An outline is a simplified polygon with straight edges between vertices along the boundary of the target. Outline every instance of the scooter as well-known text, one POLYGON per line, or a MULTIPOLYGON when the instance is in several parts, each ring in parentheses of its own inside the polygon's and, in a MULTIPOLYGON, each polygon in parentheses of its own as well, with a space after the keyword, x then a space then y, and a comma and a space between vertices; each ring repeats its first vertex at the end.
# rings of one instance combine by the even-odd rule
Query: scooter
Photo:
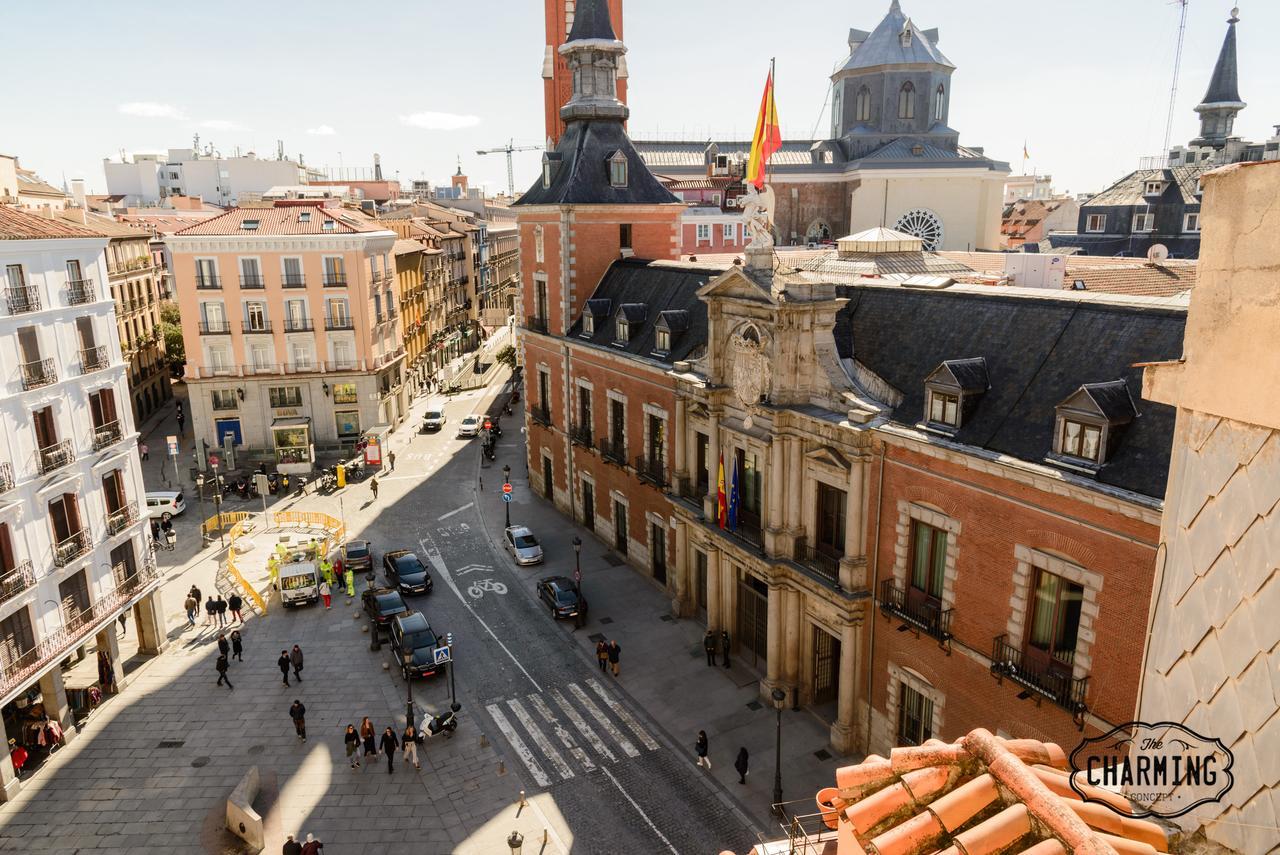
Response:
POLYGON ((273 496, 277 494, 280 488, 280 479, 278 473, 271 473, 267 475, 269 492, 273 496))
POLYGON ((433 738, 443 733, 447 739, 451 738, 458 725, 456 715, 451 709, 440 715, 434 716, 427 722, 426 729, 427 738, 433 738))
POLYGON ((297 497, 303 497, 308 481, 306 477, 302 476, 298 476, 296 480, 297 482, 297 497))
POLYGON ((246 500, 250 498, 249 487, 249 482, 242 476, 237 479, 235 483, 235 490, 240 497, 242 499, 246 500))

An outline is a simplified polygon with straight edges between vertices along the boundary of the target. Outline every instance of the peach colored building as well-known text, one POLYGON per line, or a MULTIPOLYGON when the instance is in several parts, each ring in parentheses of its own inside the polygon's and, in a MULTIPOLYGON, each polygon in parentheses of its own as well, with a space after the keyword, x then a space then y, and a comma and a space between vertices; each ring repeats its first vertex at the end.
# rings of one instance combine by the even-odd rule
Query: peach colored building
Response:
POLYGON ((402 421, 408 404, 403 382, 404 353, 395 290, 394 233, 360 213, 315 202, 288 201, 269 208, 239 208, 179 231, 166 239, 182 318, 194 435, 212 446, 232 442, 254 457, 271 457, 279 468, 310 469, 317 454, 353 443, 368 429, 402 421))

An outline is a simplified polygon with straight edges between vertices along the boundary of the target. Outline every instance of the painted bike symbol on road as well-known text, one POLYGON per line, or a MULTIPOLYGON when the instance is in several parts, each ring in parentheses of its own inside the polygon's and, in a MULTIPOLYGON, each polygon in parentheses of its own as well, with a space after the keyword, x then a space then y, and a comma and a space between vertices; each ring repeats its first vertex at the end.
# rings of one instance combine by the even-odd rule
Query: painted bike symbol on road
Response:
POLYGON ((487 579, 482 579, 471 584, 467 589, 468 595, 474 600, 478 600, 482 598, 486 592, 502 595, 507 594, 507 587, 503 582, 487 579))

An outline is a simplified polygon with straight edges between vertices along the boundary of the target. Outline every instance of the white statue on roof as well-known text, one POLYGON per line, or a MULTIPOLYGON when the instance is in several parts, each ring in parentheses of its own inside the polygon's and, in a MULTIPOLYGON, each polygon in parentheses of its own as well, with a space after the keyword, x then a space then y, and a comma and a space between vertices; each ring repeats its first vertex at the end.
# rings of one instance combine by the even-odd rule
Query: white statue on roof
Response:
POLYGON ((746 227, 752 238, 746 249, 758 249, 771 250, 775 243, 772 230, 775 210, 775 195, 771 185, 765 184, 759 192, 752 184, 747 183, 747 193, 737 198, 737 203, 742 210, 746 227))

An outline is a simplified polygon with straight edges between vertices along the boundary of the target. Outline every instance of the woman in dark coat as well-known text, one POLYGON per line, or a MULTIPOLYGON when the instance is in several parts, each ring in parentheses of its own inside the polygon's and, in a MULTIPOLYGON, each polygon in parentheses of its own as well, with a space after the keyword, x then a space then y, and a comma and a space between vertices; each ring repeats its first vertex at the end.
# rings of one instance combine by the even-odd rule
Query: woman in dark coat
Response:
POLYGON ((706 732, 700 730, 695 743, 695 751, 697 755, 697 759, 696 764, 707 769, 709 772, 711 765, 708 755, 709 743, 706 732))
POLYGON ((353 724, 349 724, 344 734, 344 741, 348 758, 352 769, 359 768, 361 764, 359 763, 358 749, 360 742, 360 737, 353 724))
POLYGON ((739 784, 746 784, 745 778, 748 772, 749 766, 749 757, 747 749, 743 745, 739 751, 734 766, 740 777, 739 784))
POLYGON ((395 753, 399 747, 399 741, 392 728, 388 726, 383 733, 380 742, 380 748, 386 755, 388 766, 388 774, 392 774, 393 770, 393 761, 395 753))
POLYGON ((376 737, 376 732, 369 718, 365 716, 360 726, 360 735, 363 747, 363 753, 366 758, 371 756, 376 758, 378 752, 375 741, 376 737))
POLYGON ((233 657, 242 662, 243 645, 241 635, 238 630, 234 630, 231 634, 230 638, 233 657))
POLYGON ((224 633, 220 633, 217 640, 217 645, 221 655, 224 656, 228 656, 231 650, 230 645, 224 633))

